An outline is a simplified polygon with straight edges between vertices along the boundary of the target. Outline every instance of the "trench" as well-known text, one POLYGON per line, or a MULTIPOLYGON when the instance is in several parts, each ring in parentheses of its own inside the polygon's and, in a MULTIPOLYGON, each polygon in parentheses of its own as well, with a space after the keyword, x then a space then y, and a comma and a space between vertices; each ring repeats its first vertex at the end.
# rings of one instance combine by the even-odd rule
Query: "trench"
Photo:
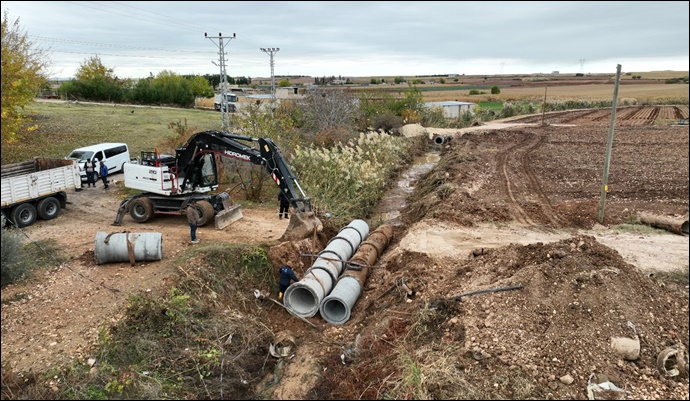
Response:
POLYGON ((401 214, 401 210, 405 207, 409 196, 414 191, 416 181, 422 176, 430 171, 437 165, 440 160, 440 148, 436 147, 413 159, 408 168, 401 173, 393 186, 385 192, 377 206, 372 213, 372 220, 393 226, 401 226, 403 223, 401 214))

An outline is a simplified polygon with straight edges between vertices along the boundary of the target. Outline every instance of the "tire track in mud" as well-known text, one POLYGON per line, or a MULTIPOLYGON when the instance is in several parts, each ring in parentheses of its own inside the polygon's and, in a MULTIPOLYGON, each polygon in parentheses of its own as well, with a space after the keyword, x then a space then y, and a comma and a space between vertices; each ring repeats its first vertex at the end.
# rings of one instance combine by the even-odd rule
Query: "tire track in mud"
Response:
POLYGON ((546 141, 546 136, 539 136, 526 133, 519 142, 496 154, 497 169, 501 174, 501 186, 502 190, 509 200, 508 208, 511 216, 518 222, 532 226, 538 225, 519 203, 517 197, 520 191, 526 195, 536 195, 537 204, 542 211, 544 217, 556 227, 564 225, 543 191, 540 183, 530 166, 530 158, 533 152, 541 147, 546 141), (510 177, 512 175, 520 175, 527 178, 526 188, 520 189, 510 177), (513 171, 509 166, 511 160, 519 160, 519 171, 513 171))
POLYGON ((536 224, 529 217, 522 207, 518 203, 512 191, 512 183, 508 175, 508 162, 510 157, 524 147, 525 141, 521 141, 516 144, 497 154, 497 171, 501 171, 501 186, 504 193, 508 196, 510 203, 508 206, 510 215, 518 222, 534 226, 536 224))
POLYGON ((555 227, 559 227, 563 225, 563 223, 554 209, 549 199, 544 192, 539 181, 530 166, 530 161, 532 153, 544 145, 546 141, 547 137, 543 135, 542 136, 538 136, 536 142, 531 146, 526 151, 521 157, 521 164, 522 172, 527 176, 529 183, 528 191, 530 191, 537 195, 537 199, 539 200, 539 204, 544 214, 555 227))

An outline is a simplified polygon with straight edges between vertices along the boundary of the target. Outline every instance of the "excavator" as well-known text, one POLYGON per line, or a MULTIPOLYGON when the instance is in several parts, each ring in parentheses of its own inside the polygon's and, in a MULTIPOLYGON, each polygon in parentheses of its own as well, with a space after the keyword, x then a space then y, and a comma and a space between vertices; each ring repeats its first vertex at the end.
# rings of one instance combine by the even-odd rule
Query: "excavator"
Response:
POLYGON ((177 148, 174 155, 163 155, 156 151, 142 151, 140 163, 126 163, 124 169, 124 187, 144 191, 122 200, 113 225, 120 226, 124 217, 128 212, 132 219, 140 223, 148 222, 155 214, 182 215, 192 200, 196 201, 196 207, 200 215, 199 226, 203 226, 214 220, 216 229, 222 229, 242 217, 239 204, 233 204, 228 191, 213 193, 218 187, 218 168, 216 155, 263 166, 293 207, 292 217, 288 230, 299 226, 300 237, 306 237, 320 226, 320 222, 313 212, 310 200, 300 186, 277 145, 270 138, 256 138, 217 131, 209 130, 193 134, 182 147, 177 148))

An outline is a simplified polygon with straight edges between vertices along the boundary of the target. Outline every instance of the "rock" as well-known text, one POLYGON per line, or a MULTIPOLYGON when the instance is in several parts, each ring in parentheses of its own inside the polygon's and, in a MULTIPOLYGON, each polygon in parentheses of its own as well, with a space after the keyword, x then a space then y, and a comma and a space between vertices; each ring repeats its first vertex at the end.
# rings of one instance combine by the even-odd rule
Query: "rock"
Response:
POLYGON ((574 382, 574 378, 569 374, 566 374, 566 375, 559 377, 559 381, 564 384, 569 385, 573 383, 574 382))

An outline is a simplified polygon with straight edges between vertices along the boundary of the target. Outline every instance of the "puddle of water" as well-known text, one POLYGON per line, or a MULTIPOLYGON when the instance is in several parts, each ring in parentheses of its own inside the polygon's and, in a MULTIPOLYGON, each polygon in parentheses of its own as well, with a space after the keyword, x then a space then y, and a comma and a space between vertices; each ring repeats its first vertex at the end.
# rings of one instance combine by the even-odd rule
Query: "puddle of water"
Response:
POLYGON ((414 184, 420 177, 430 171, 437 164, 440 159, 440 155, 439 150, 432 150, 414 159, 411 163, 408 169, 401 173, 395 185, 385 193, 372 215, 375 220, 380 219, 382 223, 394 226, 398 226, 402 224, 401 215, 400 210, 406 206, 407 197, 414 191, 414 184))

